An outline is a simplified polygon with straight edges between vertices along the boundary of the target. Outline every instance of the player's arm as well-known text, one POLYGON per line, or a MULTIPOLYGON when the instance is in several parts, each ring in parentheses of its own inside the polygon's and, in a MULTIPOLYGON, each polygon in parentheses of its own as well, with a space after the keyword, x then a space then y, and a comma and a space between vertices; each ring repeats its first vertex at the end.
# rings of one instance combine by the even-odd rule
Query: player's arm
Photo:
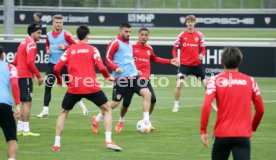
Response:
POLYGON ((69 59, 70 57, 70 53, 67 51, 69 50, 65 51, 61 57, 58 62, 54 67, 54 73, 57 79, 57 83, 58 85, 62 85, 62 78, 60 74, 61 70, 63 69, 66 64, 68 64, 69 59))
POLYGON ((216 88, 215 81, 215 77, 212 77, 210 81, 208 83, 207 88, 205 93, 204 102, 203 102, 201 114, 200 127, 201 140, 204 146, 207 147, 209 146, 209 142, 207 132, 207 128, 210 115, 210 114, 212 107, 212 102, 214 99, 216 95, 216 88))
POLYGON ((49 56, 50 52, 50 48, 49 47, 50 45, 48 37, 48 34, 46 34, 46 47, 45 45, 46 49, 46 54, 48 54, 49 56))
POLYGON ((73 37, 72 34, 66 31, 65 30, 64 35, 65 40, 69 45, 64 46, 66 45, 64 45, 61 49, 67 50, 67 49, 71 47, 71 45, 76 44, 76 42, 73 37))
POLYGON ((200 49, 199 60, 202 60, 203 58, 206 54, 206 50, 205 45, 206 47, 205 43, 205 39, 203 34, 201 33, 199 33, 200 37, 199 42, 200 44, 199 45, 200 49))
POLYGON ((180 47, 182 43, 181 38, 181 37, 183 33, 183 32, 179 34, 175 42, 174 41, 174 45, 172 51, 173 58, 177 58, 177 52, 179 51, 177 51, 180 47))
POLYGON ((94 53, 93 58, 96 65, 99 70, 106 79, 110 79, 110 76, 107 69, 104 65, 100 56, 100 54, 97 48, 94 48, 94 53))
POLYGON ((260 89, 259 89, 257 84, 252 77, 253 86, 251 87, 253 87, 252 90, 253 88, 252 100, 254 104, 255 109, 255 113, 252 123, 252 130, 255 131, 256 131, 259 124, 261 120, 264 113, 264 106, 262 98, 260 93, 260 89))
POLYGON ((115 71, 119 68, 114 62, 113 59, 114 55, 117 51, 119 47, 119 46, 118 42, 114 40, 115 41, 110 42, 107 48, 106 57, 106 63, 108 67, 115 71))
POLYGON ((20 103, 20 93, 18 83, 18 75, 16 67, 10 64, 8 64, 8 66, 10 73, 10 80, 11 88, 14 99, 16 105, 19 105, 20 103))
POLYGON ((27 64, 32 73, 36 75, 34 76, 38 77, 36 78, 39 79, 41 78, 41 75, 35 64, 35 61, 37 48, 36 44, 33 42, 28 44, 26 49, 27 51, 27 64))
POLYGON ((172 60, 171 59, 167 59, 156 56, 152 50, 151 55, 150 57, 153 62, 161 64, 172 64, 172 60))

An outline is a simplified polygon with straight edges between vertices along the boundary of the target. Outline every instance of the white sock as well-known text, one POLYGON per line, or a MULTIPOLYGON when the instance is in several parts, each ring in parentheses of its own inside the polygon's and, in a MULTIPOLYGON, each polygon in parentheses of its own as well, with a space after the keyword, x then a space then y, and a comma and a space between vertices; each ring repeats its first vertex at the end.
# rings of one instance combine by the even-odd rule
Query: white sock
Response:
POLYGON ((96 117, 95 121, 96 120, 98 122, 100 122, 104 117, 102 113, 100 112, 96 117))
POLYGON ((30 132, 29 122, 23 122, 23 131, 26 132, 30 132))
POLYGON ((119 122, 124 122, 125 121, 124 117, 120 117, 119 120, 119 122))
POLYGON ((14 158, 8 158, 8 160, 17 160, 14 158))
POLYGON ((143 115, 143 120, 148 121, 149 121, 149 112, 144 112, 143 115))
POLYGON ((111 140, 112 133, 109 131, 107 132, 105 132, 106 143, 107 142, 112 142, 112 138, 111 140))
POLYGON ((49 107, 48 106, 44 106, 43 108, 43 112, 44 112, 48 113, 49 111, 49 107))
POLYGON ((18 132, 22 132, 23 130, 23 121, 18 120, 17 129, 18 132))
POLYGON ((179 107, 179 101, 175 101, 174 103, 174 107, 177 108, 179 107))
POLYGON ((55 136, 55 142, 54 146, 60 146, 58 147, 62 146, 60 144, 61 136, 55 136))
POLYGON ((85 104, 80 100, 79 103, 80 108, 82 109, 86 108, 85 104))

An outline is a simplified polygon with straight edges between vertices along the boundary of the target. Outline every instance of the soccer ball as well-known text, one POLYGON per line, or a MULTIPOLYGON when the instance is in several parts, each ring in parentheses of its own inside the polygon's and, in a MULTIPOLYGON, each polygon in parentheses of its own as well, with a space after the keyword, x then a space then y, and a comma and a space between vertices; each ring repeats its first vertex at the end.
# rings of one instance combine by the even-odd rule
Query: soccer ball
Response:
POLYGON ((149 121, 147 122, 143 120, 141 120, 137 122, 136 128, 139 133, 141 133, 145 134, 150 132, 150 129, 151 125, 149 121))

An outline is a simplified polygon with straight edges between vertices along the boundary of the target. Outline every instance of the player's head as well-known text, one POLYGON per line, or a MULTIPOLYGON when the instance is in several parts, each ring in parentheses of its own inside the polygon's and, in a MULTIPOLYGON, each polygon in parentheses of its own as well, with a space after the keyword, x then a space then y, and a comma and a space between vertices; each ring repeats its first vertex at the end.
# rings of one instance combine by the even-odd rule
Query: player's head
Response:
POLYGON ((88 40, 88 37, 90 33, 90 31, 88 27, 89 26, 83 25, 81 25, 77 28, 76 33, 77 31, 77 36, 80 41, 84 40, 88 40))
POLYGON ((229 69, 237 69, 241 63, 243 59, 243 56, 241 52, 238 48, 232 47, 228 47, 224 48, 224 49, 222 53, 221 62, 224 67, 224 68, 229 69))
POLYGON ((149 30, 146 28, 140 28, 139 31, 139 41, 142 45, 146 44, 149 38, 149 30))
POLYGON ((131 32, 131 25, 128 23, 122 23, 120 26, 120 34, 125 40, 129 40, 129 39, 131 32))
POLYGON ((186 16, 185 20, 185 24, 186 24, 188 30, 193 30, 196 23, 196 17, 193 15, 190 15, 186 16))
POLYGON ((42 14, 38 12, 37 12, 35 13, 34 14, 34 20, 35 22, 39 22, 41 20, 42 16, 42 14))
POLYGON ((53 18, 53 27, 55 31, 60 31, 62 29, 63 25, 63 16, 61 15, 54 15, 53 18))
POLYGON ((42 29, 40 25, 34 22, 30 24, 27 29, 28 34, 37 41, 40 40, 42 32, 42 29))
POLYGON ((0 44, 0 60, 3 60, 4 58, 4 50, 2 46, 0 44))

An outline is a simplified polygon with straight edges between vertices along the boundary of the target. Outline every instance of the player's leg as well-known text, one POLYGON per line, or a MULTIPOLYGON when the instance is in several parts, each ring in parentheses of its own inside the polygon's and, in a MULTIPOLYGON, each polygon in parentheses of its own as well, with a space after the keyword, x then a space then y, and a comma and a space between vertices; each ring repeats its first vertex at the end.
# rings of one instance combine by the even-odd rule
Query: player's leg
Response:
POLYGON ((112 110, 108 103, 106 102, 108 101, 105 95, 102 91, 98 91, 100 92, 85 95, 85 99, 86 98, 94 103, 100 108, 102 113, 103 113, 104 117, 105 138, 105 142, 106 148, 115 150, 116 151, 120 151, 123 149, 118 146, 112 141, 112 131, 111 133, 112 127, 112 110))
POLYGON ((123 103, 120 111, 120 117, 118 122, 115 128, 116 133, 117 132, 121 132, 124 124, 125 119, 124 118, 126 113, 127 113, 129 105, 130 105, 132 98, 134 94, 132 90, 131 89, 127 89, 127 90, 125 94, 123 99, 123 103))
MULTIPOLYGON (((40 136, 40 134, 31 132, 30 129, 30 114, 32 103, 32 97, 33 87, 33 83, 31 78, 20 78, 21 83, 20 81, 21 86, 19 86, 20 90, 20 97, 22 105, 22 110, 21 121, 22 119, 21 125, 23 126, 22 129, 21 133, 18 135, 29 136, 40 136)), ((19 132, 19 129, 18 130, 19 132)))
MULTIPOLYGON (((119 104, 125 93, 127 89, 127 85, 128 81, 126 80, 118 80, 114 82, 113 90, 112 95, 112 100, 109 104, 112 109, 116 108, 119 104)), ((102 112, 99 112, 97 116, 92 116, 92 126, 91 128, 93 133, 98 133, 99 122, 103 119, 104 116, 102 112)))
MULTIPOLYGON (((204 69, 202 65, 197 65, 199 66, 195 66, 192 71, 192 74, 197 77, 197 79, 201 81, 203 84, 206 90, 208 82, 208 78, 207 77, 204 69)), ((214 103, 212 103, 212 106, 213 110, 217 111, 217 105, 214 103)))
MULTIPOLYGON (((149 114, 151 115, 154 110, 154 109, 156 102, 156 98, 155 93, 149 80, 148 87, 148 88, 151 93, 151 103, 150 110, 149 114)), ((156 131, 155 130, 155 126, 154 128, 152 124, 150 130, 152 132, 156 131)))
MULTIPOLYGON (((64 80, 67 85, 68 85, 70 79, 70 75, 68 73, 68 68, 66 67, 64 67, 61 71, 60 73, 64 80)), ((83 115, 86 116, 88 115, 88 110, 84 103, 83 103, 81 99, 78 103, 82 112, 83 115)))
POLYGON ((44 84, 45 82, 44 97, 44 103, 43 101, 44 106, 42 111, 37 115, 37 118, 43 118, 48 116, 49 112, 49 104, 51 100, 51 91, 56 79, 55 75, 54 74, 53 67, 54 69, 54 64, 50 63, 48 65, 48 69, 45 76, 45 80, 44 84))
POLYGON ((16 124, 13 114, 12 110, 12 106, 11 106, 4 104, 0 104, 0 125, 3 131, 6 141, 8 145, 7 151, 7 155, 9 159, 13 159, 15 160, 17 155, 17 145, 16 128, 16 124))
POLYGON ((69 113, 69 112, 74 106, 81 98, 81 96, 79 95, 71 94, 67 92, 64 97, 62 103, 62 108, 59 114, 56 124, 56 131, 55 142, 53 147, 53 151, 59 151, 61 146, 60 140, 61 142, 61 136, 63 132, 65 120, 67 117, 69 113))
POLYGON ((232 147, 232 142, 233 142, 232 138, 220 138, 216 137, 214 140, 212 152, 212 160, 228 160, 232 147))
POLYGON ((236 138, 235 137, 232 151, 233 159, 236 160, 250 160, 250 139, 248 138, 236 138))
POLYGON ((136 78, 131 80, 134 81, 129 83, 134 86, 132 87, 130 86, 134 92, 142 97, 143 103, 143 119, 146 123, 149 122, 150 124, 150 117, 149 115, 151 103, 151 93, 147 87, 149 82, 150 81, 143 79, 136 78))
POLYGON ((174 105, 172 111, 173 112, 178 112, 179 110, 179 102, 181 94, 181 90, 184 84, 185 79, 186 81, 186 76, 190 74, 190 68, 189 66, 181 65, 178 70, 176 85, 175 90, 174 99, 175 97, 174 105))

